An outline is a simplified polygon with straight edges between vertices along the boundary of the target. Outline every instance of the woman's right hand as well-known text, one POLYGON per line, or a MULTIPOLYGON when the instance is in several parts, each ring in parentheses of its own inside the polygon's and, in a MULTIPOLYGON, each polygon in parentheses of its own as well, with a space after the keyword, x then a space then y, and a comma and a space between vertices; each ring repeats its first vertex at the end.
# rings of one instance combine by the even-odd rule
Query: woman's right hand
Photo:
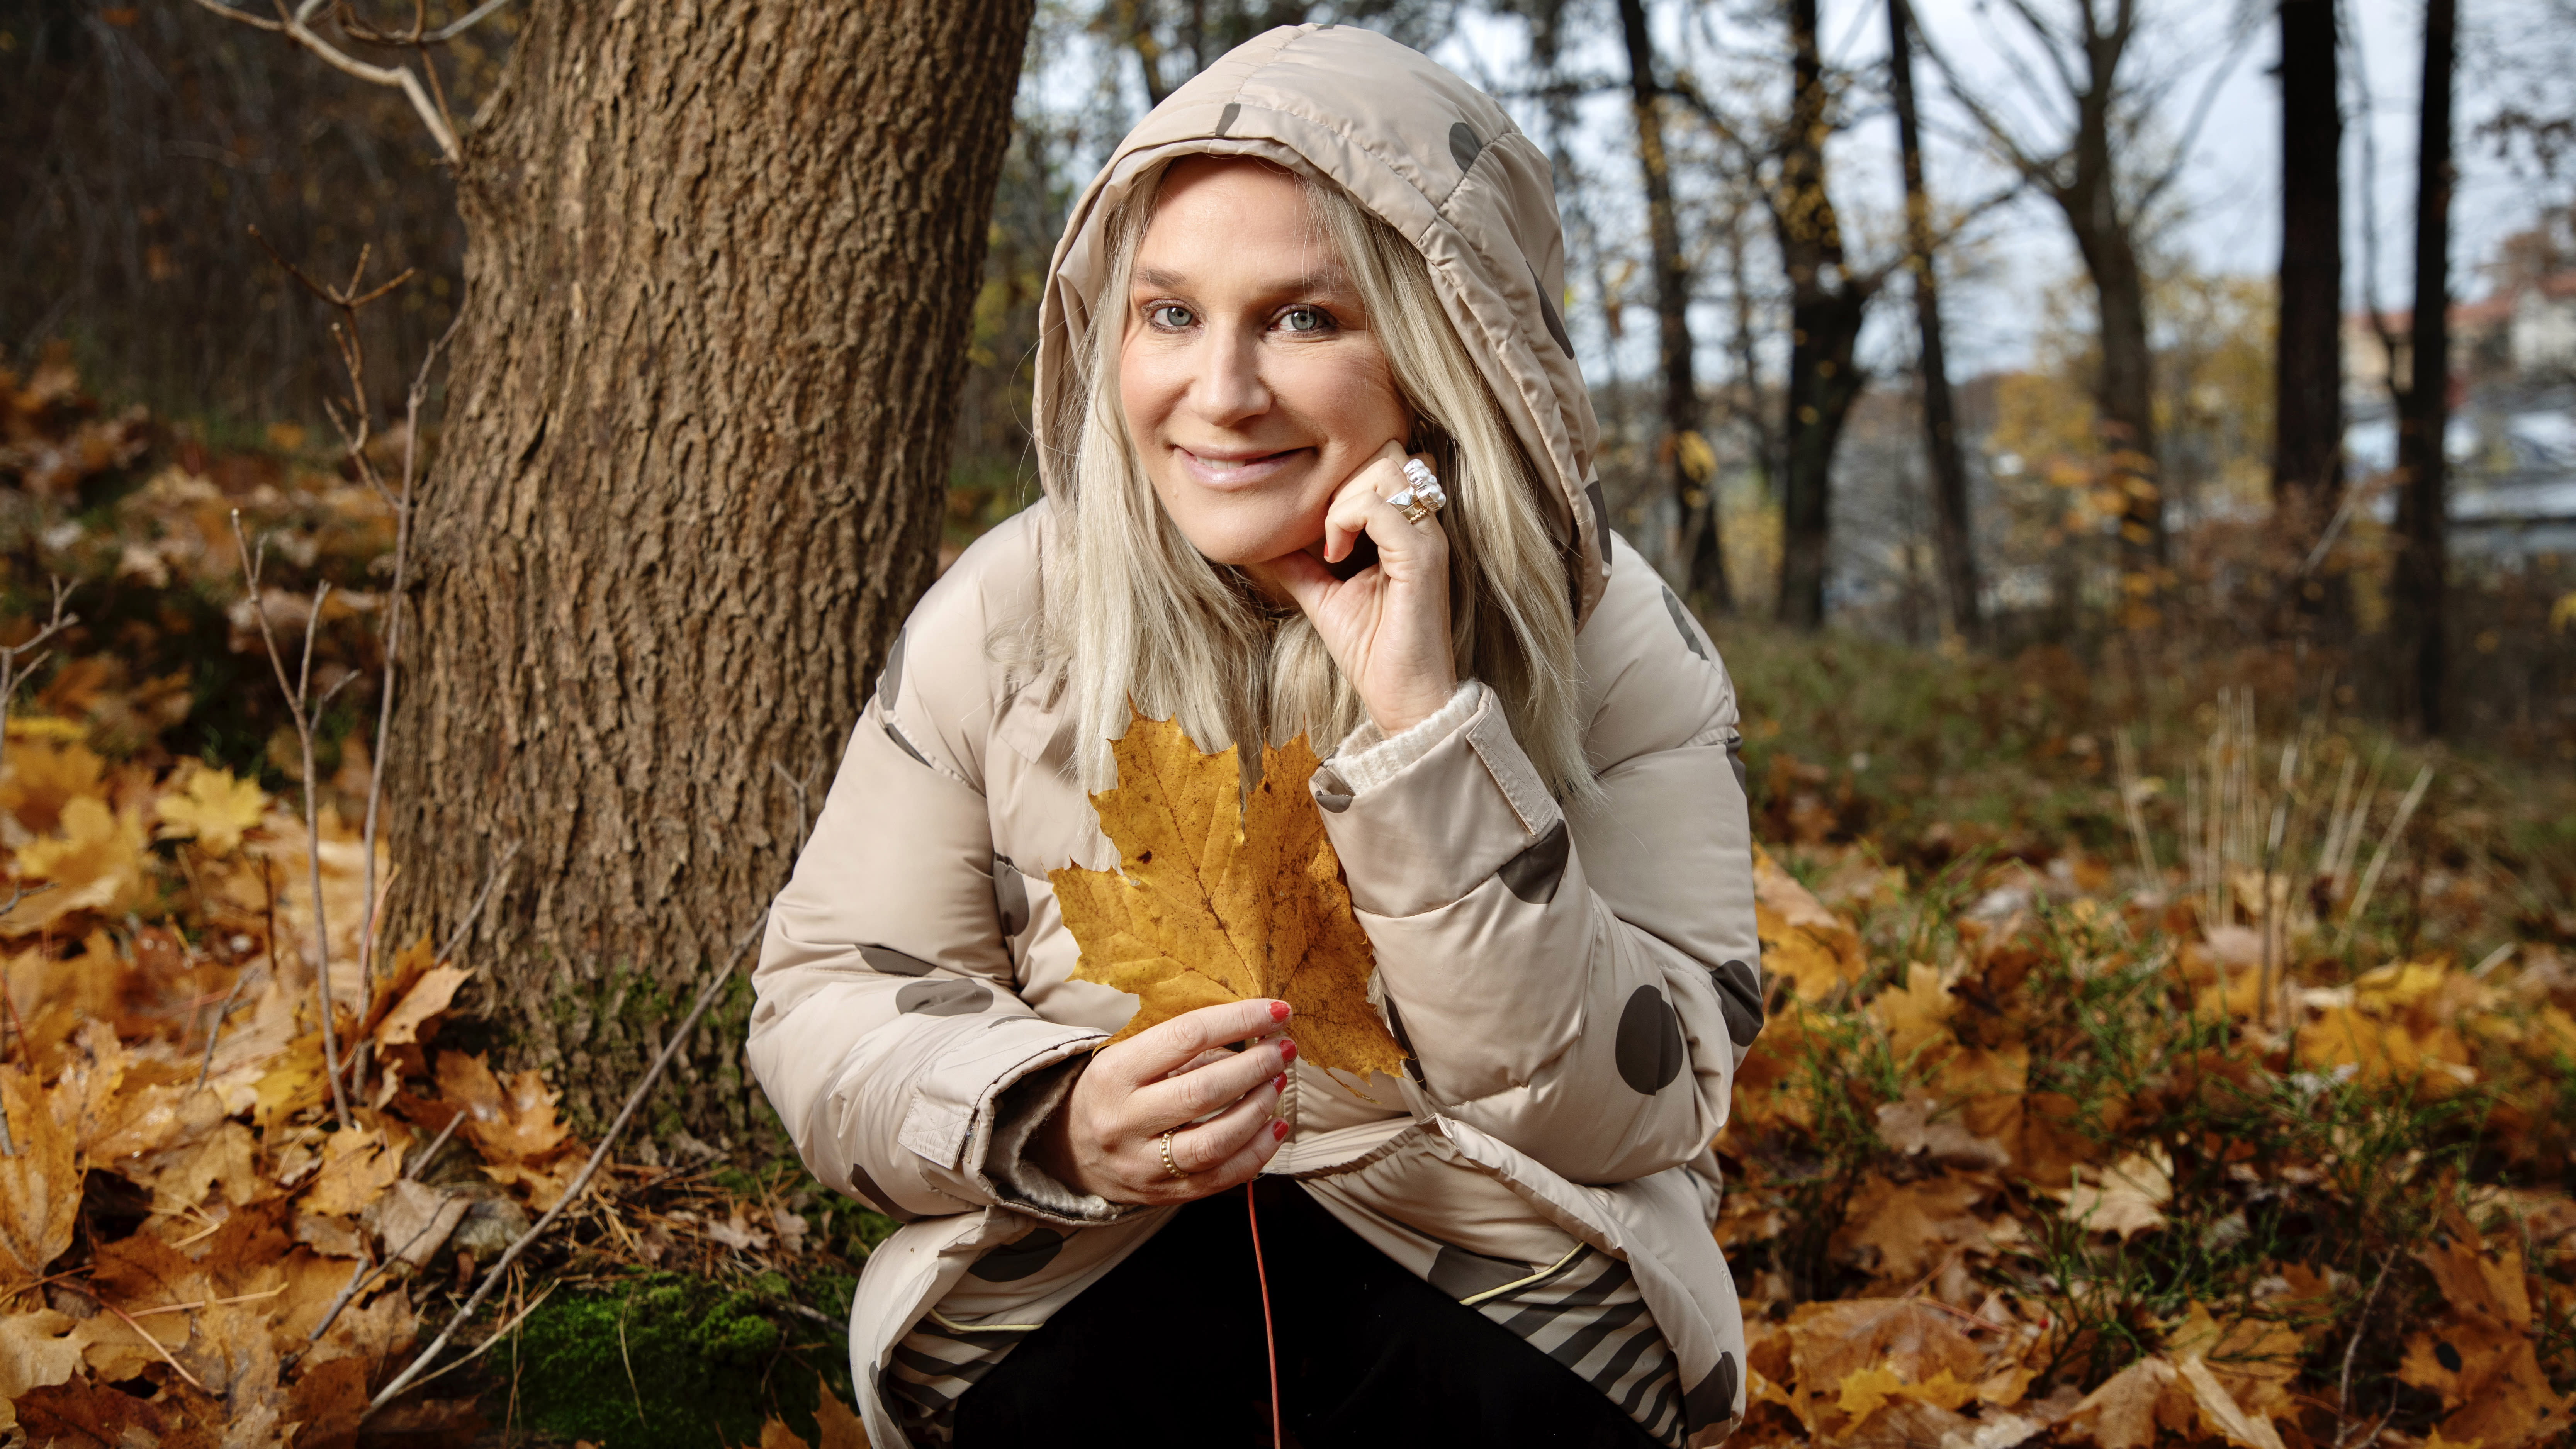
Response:
POLYGON ((1124 1204, 1171 1205, 1205 1197, 1251 1180, 1275 1152, 1288 1128, 1275 1114, 1296 1049, 1281 1032, 1291 1012, 1285 1001, 1249 1000, 1202 1008, 1179 1015, 1096 1053, 1082 1071, 1068 1099, 1030 1144, 1036 1166, 1070 1188, 1124 1204), (1170 1158, 1180 1177, 1165 1168, 1163 1138, 1171 1131, 1170 1158), (1224 1049, 1236 1042, 1251 1043, 1238 1052, 1224 1049))

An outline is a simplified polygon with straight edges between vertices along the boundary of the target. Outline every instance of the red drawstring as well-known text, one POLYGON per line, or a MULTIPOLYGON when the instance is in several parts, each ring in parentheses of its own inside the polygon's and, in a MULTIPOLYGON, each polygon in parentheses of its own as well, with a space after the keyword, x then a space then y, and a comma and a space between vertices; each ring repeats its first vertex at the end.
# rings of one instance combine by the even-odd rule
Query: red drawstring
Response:
POLYGON ((1259 1239, 1257 1213, 1252 1182, 1246 1182, 1247 1213, 1261 1294, 1270 1385, 1271 1419, 1274 1449, 1280 1449, 1284 1442, 1281 1432, 1280 1400, 1275 1337, 1268 1294, 1266 1272, 1259 1239))

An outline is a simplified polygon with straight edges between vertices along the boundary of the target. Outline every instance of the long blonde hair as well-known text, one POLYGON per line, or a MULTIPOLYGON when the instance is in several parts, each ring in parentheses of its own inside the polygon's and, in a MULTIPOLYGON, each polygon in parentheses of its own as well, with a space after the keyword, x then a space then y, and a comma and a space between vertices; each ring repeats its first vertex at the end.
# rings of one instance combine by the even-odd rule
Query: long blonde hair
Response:
MULTIPOLYGON (((1160 172, 1141 179, 1104 223, 1111 264, 1088 337, 1072 339, 1080 377, 1051 436, 1070 440, 1070 489, 1058 489, 1063 517, 1049 569, 1053 603, 1040 626, 1040 653, 1069 676, 1077 774, 1086 790, 1106 790, 1116 779, 1110 741, 1126 731, 1132 705, 1152 718, 1175 717, 1203 749, 1251 739, 1280 742, 1302 731, 1323 756, 1366 719, 1364 705, 1305 618, 1270 608, 1239 569, 1207 560, 1164 512, 1139 462, 1126 424, 1117 381, 1130 272, 1163 180, 1160 172)), ((1431 455, 1452 502, 1440 517, 1451 541, 1452 643, 1460 671, 1493 689, 1518 741, 1559 798, 1587 798, 1598 790, 1585 751, 1567 566, 1536 501, 1537 472, 1442 308, 1423 255, 1336 185, 1300 175, 1313 219, 1351 277, 1402 400, 1420 422, 1416 444, 1431 455)))

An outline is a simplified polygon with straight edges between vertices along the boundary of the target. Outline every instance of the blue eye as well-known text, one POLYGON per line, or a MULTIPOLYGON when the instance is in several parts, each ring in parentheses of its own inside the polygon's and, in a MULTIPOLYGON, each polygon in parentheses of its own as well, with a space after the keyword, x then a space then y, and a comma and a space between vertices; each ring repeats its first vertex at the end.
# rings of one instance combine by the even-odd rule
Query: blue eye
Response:
POLYGON ((1282 320, 1287 330, 1293 333, 1311 333, 1326 330, 1330 324, 1329 320, 1320 310, 1310 307, 1295 307, 1285 313, 1282 320))
POLYGON ((1195 320, 1187 309, 1177 304, 1166 303, 1153 306, 1148 313, 1149 321, 1155 326, 1171 329, 1182 329, 1188 327, 1195 320))

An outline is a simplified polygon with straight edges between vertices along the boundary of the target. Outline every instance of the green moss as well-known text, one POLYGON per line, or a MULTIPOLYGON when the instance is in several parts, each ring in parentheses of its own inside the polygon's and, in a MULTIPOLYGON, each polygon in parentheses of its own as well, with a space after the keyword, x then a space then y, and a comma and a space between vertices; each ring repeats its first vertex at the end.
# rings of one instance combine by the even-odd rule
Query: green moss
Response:
POLYGON ((770 1273, 739 1289, 675 1275, 640 1275, 615 1293, 558 1296, 529 1317, 518 1343, 515 1374, 506 1349, 496 1351, 496 1375, 516 1380, 517 1420, 525 1428, 566 1439, 584 1439, 617 1449, 702 1449, 715 1444, 756 1442, 763 1421, 776 1414, 810 1440, 819 1384, 827 1379, 845 1402, 851 1396, 845 1342, 830 1327, 784 1313, 794 1289, 785 1277, 770 1273))

